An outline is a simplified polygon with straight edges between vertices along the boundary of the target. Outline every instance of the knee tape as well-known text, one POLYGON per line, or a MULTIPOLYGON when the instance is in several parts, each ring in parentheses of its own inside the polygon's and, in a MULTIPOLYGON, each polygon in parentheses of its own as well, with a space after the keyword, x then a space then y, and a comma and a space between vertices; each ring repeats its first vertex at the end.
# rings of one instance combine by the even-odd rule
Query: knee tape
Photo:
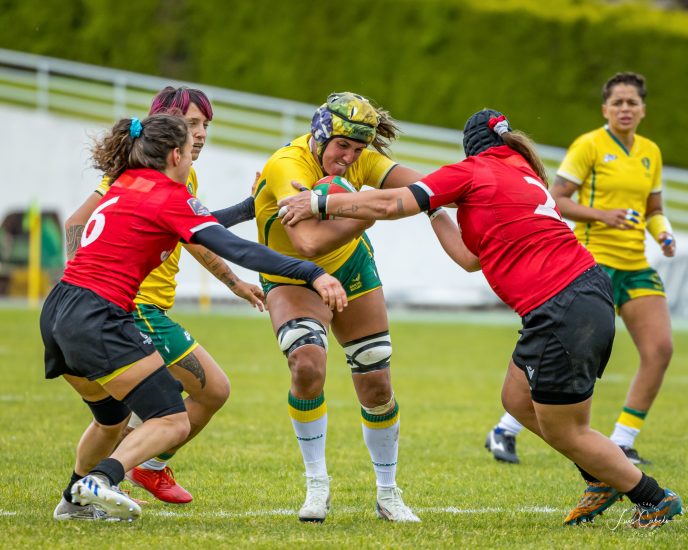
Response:
POLYGON ((346 357, 352 373, 361 374, 384 369, 389 367, 392 353, 391 339, 387 330, 379 333, 367 336, 347 343, 343 346, 346 357))
POLYGON ((323 348, 327 353, 328 347, 327 331, 321 322, 316 319, 305 317, 301 317, 285 322, 278 330, 277 337, 280 348, 287 357, 296 349, 305 345, 317 345, 323 348))
POLYGON ((363 410, 370 415, 379 416, 385 415, 390 412, 395 408, 396 404, 393 393, 390 400, 385 404, 370 408, 366 407, 361 404, 363 410))
POLYGON ((122 400, 143 422, 151 418, 157 418, 187 411, 181 395, 183 388, 182 384, 169 373, 166 366, 162 366, 142 381, 122 400))
POLYGON ((94 402, 88 401, 84 399, 84 401, 89 407, 95 420, 100 424, 106 426, 114 426, 124 421, 129 416, 130 412, 129 408, 122 402, 115 399, 110 395, 104 399, 94 402))

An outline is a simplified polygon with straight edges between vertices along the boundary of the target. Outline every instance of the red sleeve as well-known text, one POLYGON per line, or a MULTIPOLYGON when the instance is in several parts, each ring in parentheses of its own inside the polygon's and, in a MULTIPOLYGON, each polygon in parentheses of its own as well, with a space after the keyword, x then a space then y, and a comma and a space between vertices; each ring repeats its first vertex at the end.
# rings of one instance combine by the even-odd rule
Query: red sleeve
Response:
POLYGON ((473 178, 473 167, 471 162, 467 159, 459 163, 445 166, 422 178, 421 182, 426 186, 430 199, 430 204, 431 208, 435 208, 452 203, 460 203, 469 191, 473 178))
POLYGON ((201 203, 199 199, 189 194, 185 187, 181 186, 170 195, 170 196, 161 215, 161 223, 166 227, 181 237, 184 241, 189 242, 194 233, 202 229, 211 225, 219 225, 216 219, 205 206, 201 203))

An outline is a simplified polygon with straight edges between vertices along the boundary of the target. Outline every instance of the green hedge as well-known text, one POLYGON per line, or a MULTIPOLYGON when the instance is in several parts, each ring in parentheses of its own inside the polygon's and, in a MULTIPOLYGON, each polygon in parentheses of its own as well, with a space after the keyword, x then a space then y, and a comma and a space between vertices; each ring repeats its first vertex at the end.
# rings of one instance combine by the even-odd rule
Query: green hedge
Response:
POLYGON ((644 4, 607 4, 594 0, 352 0, 341 2, 321 0, 147 0, 115 4, 107 0, 0 0, 1 47, 66 58, 319 104, 330 91, 347 89, 365 93, 390 110, 396 118, 434 125, 460 128, 470 113, 487 105, 507 112, 514 126, 528 131, 537 141, 566 147, 575 136, 602 124, 600 89, 607 77, 620 70, 636 70, 649 78, 648 116, 640 131, 659 143, 668 164, 688 166, 683 144, 688 115, 681 99, 688 87, 688 14, 651 9, 644 4))

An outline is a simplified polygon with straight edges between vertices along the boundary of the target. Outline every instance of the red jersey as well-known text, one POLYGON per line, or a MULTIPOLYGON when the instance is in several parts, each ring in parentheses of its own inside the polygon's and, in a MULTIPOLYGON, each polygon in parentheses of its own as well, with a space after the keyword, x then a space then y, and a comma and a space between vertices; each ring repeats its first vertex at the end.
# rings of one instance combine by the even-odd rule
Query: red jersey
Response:
POLYGON ((568 225, 563 221, 554 201, 546 187, 522 156, 507 146, 497 146, 456 164, 445 166, 423 178, 421 185, 430 196, 431 209, 455 202, 459 207, 457 217, 466 247, 480 259, 484 276, 498 297, 522 316, 539 306, 563 289, 580 274, 595 264, 593 257, 577 240, 568 225))
POLYGON ((103 197, 86 224, 81 240, 81 245, 75 256, 67 265, 62 281, 88 289, 128 311, 134 310, 133 300, 143 279, 172 253, 181 238, 188 242, 194 233, 217 222, 206 208, 188 192, 185 185, 175 182, 159 171, 148 169, 126 170, 112 185, 110 189, 103 197))

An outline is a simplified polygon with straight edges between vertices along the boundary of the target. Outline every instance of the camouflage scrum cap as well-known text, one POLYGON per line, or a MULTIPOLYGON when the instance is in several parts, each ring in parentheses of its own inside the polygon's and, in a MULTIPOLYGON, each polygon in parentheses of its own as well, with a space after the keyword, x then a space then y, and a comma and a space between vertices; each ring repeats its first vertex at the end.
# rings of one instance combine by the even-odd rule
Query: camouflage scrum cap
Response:
POLYGON ((512 131, 506 118, 502 113, 491 109, 484 109, 470 116, 464 127, 463 144, 464 151, 467 157, 477 155, 491 147, 496 146, 504 145, 504 142, 500 135, 506 131, 512 131))
POLYGON ((316 110, 311 122, 311 133, 316 144, 318 157, 322 159, 322 154, 327 143, 334 137, 339 136, 361 142, 367 145, 372 143, 376 135, 376 129, 379 123, 379 117, 375 109, 365 97, 349 92, 331 93, 324 104, 316 110))

